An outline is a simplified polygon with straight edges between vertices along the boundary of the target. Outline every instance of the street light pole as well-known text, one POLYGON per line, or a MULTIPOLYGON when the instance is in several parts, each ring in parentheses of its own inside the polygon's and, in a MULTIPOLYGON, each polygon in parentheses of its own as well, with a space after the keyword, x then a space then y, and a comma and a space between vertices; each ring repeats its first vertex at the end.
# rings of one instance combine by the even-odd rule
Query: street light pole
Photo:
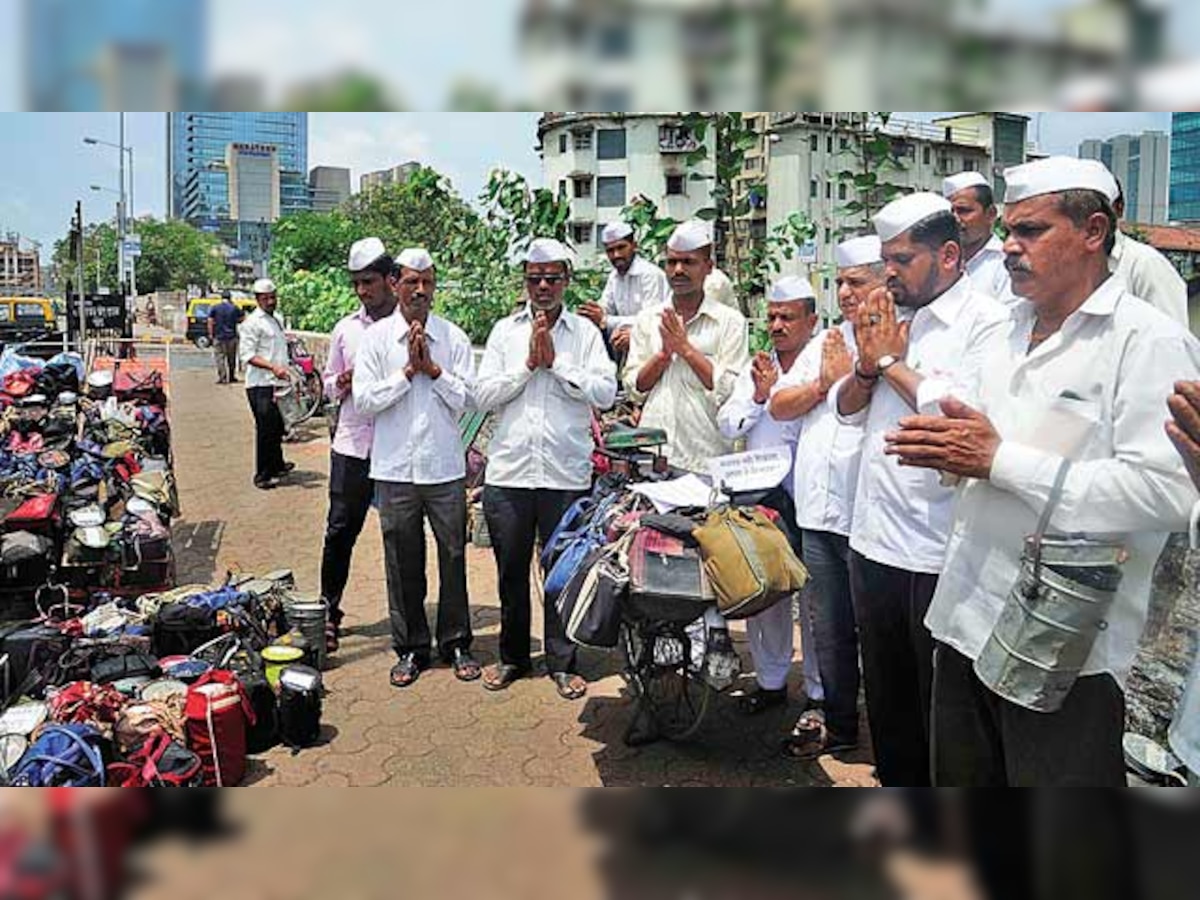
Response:
MULTIPOLYGON (((117 149, 123 154, 129 153, 129 168, 128 189, 129 207, 132 211, 133 220, 136 221, 135 182, 134 148, 130 146, 123 146, 123 133, 122 135, 122 143, 115 143, 88 136, 83 138, 84 143, 90 145, 102 145, 117 149)), ((130 257, 128 263, 131 291, 134 297, 137 297, 136 276, 136 257, 130 257)), ((117 279, 123 283, 124 277, 124 270, 122 269, 117 279)), ((124 185, 124 178, 122 174, 122 185, 124 185)))
POLYGON ((125 115, 122 111, 119 115, 119 186, 120 200, 118 220, 118 231, 119 251, 118 255, 119 267, 119 281, 122 298, 126 296, 125 218, 126 214, 125 186, 125 148, 124 144, 125 128, 125 115))

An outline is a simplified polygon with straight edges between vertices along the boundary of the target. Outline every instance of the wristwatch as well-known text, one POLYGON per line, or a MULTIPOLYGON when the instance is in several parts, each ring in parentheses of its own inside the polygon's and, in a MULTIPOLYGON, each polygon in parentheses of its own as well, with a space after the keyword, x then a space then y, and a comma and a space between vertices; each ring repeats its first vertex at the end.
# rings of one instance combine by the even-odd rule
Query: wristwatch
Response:
POLYGON ((878 371, 882 374, 889 368, 900 361, 897 357, 889 354, 881 357, 877 362, 878 371))

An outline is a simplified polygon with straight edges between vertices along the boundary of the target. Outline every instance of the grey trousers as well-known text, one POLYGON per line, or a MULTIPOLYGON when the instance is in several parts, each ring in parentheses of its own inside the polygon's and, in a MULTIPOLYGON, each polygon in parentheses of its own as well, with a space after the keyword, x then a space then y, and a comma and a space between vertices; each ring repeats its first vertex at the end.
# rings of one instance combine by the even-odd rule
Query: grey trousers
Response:
POLYGON ((229 383, 236 377, 237 373, 239 340, 236 338, 228 340, 218 340, 213 343, 213 350, 219 383, 229 383))
POLYGON ((412 652, 427 664, 431 655, 431 635, 425 611, 427 590, 424 521, 428 519, 437 543, 439 580, 439 594, 436 625, 437 648, 442 658, 448 658, 454 648, 468 649, 472 641, 465 563, 466 521, 465 479, 438 485, 417 485, 409 483, 376 482, 376 492, 384 544, 389 613, 393 646, 398 656, 412 652))

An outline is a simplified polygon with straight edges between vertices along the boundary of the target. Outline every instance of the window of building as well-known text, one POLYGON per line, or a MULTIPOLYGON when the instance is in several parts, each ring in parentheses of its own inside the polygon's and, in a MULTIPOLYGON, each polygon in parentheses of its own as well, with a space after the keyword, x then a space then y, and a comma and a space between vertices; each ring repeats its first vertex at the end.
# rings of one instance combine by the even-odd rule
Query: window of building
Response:
POLYGON ((763 157, 759 156, 755 156, 745 160, 745 169, 748 171, 760 171, 763 167, 763 157))
POLYGON ((834 140, 832 135, 828 135, 826 141, 826 152, 831 155, 834 151, 834 140))
POLYGON ((604 230, 607 226, 607 223, 597 223, 595 227, 595 240, 594 240, 596 247, 601 248, 603 247, 603 241, 602 239, 604 230))
POLYGON ((666 174, 666 186, 665 193, 669 196, 679 196, 685 194, 685 176, 678 174, 666 174))
POLYGON ((560 179, 558 186, 558 194, 559 198, 566 198, 568 195, 568 183, 567 179, 560 179))
POLYGON ((597 206, 602 207, 623 207, 626 202, 626 181, 625 177, 604 176, 596 178, 596 188, 597 206))
POLYGON ((592 146, 592 130, 583 130, 574 132, 574 150, 579 151, 591 150, 592 146))
POLYGON ((568 136, 564 133, 559 135, 559 153, 566 153, 568 148, 568 136))
POLYGON ((597 129, 597 158, 601 160, 625 159, 626 155, 626 129, 597 129))
POLYGON ((603 59, 624 59, 630 56, 632 45, 630 26, 626 23, 612 23, 602 26, 599 30, 597 41, 598 54, 603 59))
POLYGON ((847 199, 847 186, 845 182, 840 182, 838 188, 838 199, 843 201, 847 199))
POLYGON ((593 230, 593 226, 589 223, 583 224, 572 224, 571 229, 572 242, 577 246, 581 246, 590 242, 593 230))
POLYGON ((816 152, 819 148, 819 136, 816 134, 812 134, 810 137, 810 152, 816 152))
POLYGON ((825 184, 825 199, 829 200, 832 199, 832 182, 827 180, 825 184))
POLYGON ((843 135, 840 139, 840 150, 847 150, 849 147, 849 138, 843 135))
POLYGON ((974 159, 964 158, 963 165, 963 171, 968 172, 972 172, 977 171, 977 164, 974 159))
POLYGON ((931 147, 927 145, 923 148, 923 163, 928 166, 931 162, 931 147))
POLYGON ((812 178, 810 182, 810 199, 816 199, 818 196, 819 187, 818 183, 818 179, 812 178))
POLYGON ((574 183, 574 197, 577 199, 583 199, 592 197, 592 181, 591 177, 577 177, 573 179, 574 183))

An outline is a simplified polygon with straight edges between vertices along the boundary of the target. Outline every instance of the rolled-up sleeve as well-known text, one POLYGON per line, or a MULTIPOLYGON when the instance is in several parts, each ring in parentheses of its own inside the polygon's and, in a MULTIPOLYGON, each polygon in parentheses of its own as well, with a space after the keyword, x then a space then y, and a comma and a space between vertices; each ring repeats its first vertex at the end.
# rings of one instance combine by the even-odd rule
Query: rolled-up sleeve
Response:
POLYGON ((720 432, 727 440, 743 436, 756 424, 763 414, 764 408, 753 401, 754 387, 751 368, 747 368, 738 378, 734 389, 730 397, 720 408, 718 412, 717 421, 720 432))
POLYGON ((330 339, 330 349, 323 372, 323 384, 326 397, 332 400, 341 399, 336 383, 339 376, 346 370, 344 327, 340 322, 334 329, 330 339))
POLYGON ((745 319, 739 315, 729 317, 722 325, 718 350, 713 362, 713 385, 710 396, 718 408, 725 403, 733 393, 738 377, 747 367, 750 361, 747 328, 745 319))

